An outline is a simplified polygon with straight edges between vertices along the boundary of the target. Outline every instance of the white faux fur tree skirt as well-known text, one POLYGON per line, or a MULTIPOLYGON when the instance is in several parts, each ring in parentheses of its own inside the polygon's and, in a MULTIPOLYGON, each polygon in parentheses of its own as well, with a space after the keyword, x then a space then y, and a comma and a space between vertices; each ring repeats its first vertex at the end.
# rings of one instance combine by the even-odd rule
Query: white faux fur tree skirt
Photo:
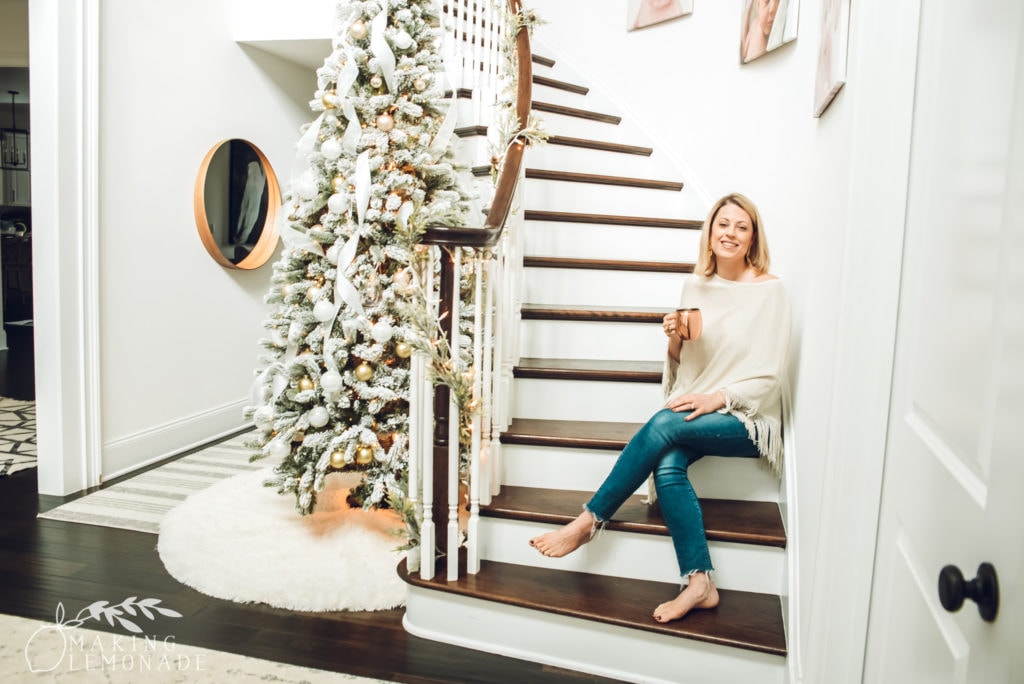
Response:
POLYGON ((313 515, 301 516, 295 511, 293 498, 261 484, 273 474, 270 468, 229 478, 189 497, 164 517, 159 532, 158 552, 168 572, 179 581, 209 596, 240 602, 260 602, 282 608, 305 611, 380 610, 404 606, 406 587, 395 571, 403 552, 394 550, 404 543, 404 525, 394 512, 353 510, 345 502, 350 488, 358 484, 358 474, 329 474, 313 515))

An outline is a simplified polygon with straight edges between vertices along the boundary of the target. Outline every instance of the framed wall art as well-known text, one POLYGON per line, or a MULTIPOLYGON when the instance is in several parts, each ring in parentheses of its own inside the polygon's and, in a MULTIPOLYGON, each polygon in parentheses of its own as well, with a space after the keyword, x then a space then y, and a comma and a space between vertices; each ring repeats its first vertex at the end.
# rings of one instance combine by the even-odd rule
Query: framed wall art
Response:
POLYGON ((817 70, 814 95, 814 117, 820 117, 831 103, 845 83, 847 62, 847 49, 849 25, 850 0, 822 0, 821 31, 817 70))
POLYGON ((627 29, 631 31, 678 18, 693 13, 693 0, 629 0, 627 7, 627 29))
POLYGON ((740 42, 740 60, 744 65, 787 43, 796 39, 797 35, 799 0, 743 0, 743 6, 740 42))

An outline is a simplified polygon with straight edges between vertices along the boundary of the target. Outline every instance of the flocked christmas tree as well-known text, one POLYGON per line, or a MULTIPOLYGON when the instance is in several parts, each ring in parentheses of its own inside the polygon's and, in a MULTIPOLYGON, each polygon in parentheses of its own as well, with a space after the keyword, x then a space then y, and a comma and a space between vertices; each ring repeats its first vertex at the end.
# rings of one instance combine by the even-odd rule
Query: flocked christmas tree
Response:
POLYGON ((428 317, 411 320, 408 311, 425 311, 413 264, 426 258, 416 243, 425 226, 465 225, 468 208, 467 194, 460 189, 448 147, 454 120, 442 76, 438 4, 432 0, 342 1, 333 52, 318 71, 318 90, 310 107, 319 114, 299 141, 298 165, 282 209, 286 218, 280 227, 285 249, 275 267, 268 302, 274 307, 266 325, 270 332, 250 414, 257 429, 250 443, 256 458, 269 456, 278 462, 271 485, 295 496, 298 511, 310 514, 328 473, 343 470, 363 470, 363 483, 351 493, 354 504, 375 508, 405 501, 404 478, 408 456, 408 402, 410 355, 436 334, 428 317))

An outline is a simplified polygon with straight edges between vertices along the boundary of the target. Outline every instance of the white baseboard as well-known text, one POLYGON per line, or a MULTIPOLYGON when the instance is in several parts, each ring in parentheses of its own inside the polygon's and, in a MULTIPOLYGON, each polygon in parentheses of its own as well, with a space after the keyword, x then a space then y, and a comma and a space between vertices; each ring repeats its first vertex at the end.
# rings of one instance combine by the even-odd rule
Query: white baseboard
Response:
POLYGON ((243 415, 244 407, 249 404, 248 398, 239 400, 198 413, 180 418, 103 444, 101 481, 106 481, 134 471, 191 449, 227 436, 247 427, 243 415))

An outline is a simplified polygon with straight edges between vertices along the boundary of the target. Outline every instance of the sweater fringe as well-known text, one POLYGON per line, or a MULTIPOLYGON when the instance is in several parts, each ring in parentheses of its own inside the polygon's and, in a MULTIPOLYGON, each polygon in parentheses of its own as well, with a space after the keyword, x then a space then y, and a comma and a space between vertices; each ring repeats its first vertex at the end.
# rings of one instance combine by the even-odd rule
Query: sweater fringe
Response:
POLYGON ((747 403, 741 398, 725 390, 726 405, 723 410, 739 419, 745 425, 749 437, 756 447, 760 456, 776 477, 781 477, 782 473, 784 450, 782 430, 782 426, 779 420, 760 415, 747 403))

